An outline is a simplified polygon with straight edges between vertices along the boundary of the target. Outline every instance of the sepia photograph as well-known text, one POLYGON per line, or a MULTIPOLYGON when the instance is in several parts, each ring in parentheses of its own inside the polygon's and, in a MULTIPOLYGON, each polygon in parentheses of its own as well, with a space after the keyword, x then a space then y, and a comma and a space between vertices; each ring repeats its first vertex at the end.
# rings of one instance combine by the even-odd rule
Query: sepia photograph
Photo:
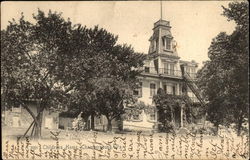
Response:
POLYGON ((245 1, 165 1, 9 1, 1 2, 1 143, 2 151, 1 156, 3 160, 30 159, 46 160, 115 159, 228 159, 249 159, 249 24, 249 3, 245 1))

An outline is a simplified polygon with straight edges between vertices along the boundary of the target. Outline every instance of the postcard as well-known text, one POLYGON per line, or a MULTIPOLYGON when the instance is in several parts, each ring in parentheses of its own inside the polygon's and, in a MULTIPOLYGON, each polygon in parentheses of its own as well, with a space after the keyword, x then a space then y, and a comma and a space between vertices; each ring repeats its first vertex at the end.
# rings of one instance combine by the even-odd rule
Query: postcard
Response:
POLYGON ((7 160, 52 159, 64 160, 95 159, 249 159, 249 110, 248 69, 249 61, 248 24, 249 20, 248 13, 249 3, 245 1, 6 1, 1 3, 1 126, 2 157, 7 160))

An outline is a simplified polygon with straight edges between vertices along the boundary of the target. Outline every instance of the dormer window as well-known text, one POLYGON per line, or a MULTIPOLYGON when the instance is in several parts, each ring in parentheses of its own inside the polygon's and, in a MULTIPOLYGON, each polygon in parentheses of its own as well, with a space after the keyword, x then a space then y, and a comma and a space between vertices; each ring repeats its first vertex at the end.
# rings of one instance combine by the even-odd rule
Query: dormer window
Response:
POLYGON ((163 38, 162 36, 162 41, 163 49, 166 50, 171 50, 171 41, 172 39, 168 37, 164 36, 163 38))
POLYGON ((169 50, 171 49, 171 39, 166 37, 166 49, 169 50))
POLYGON ((166 48, 165 37, 162 37, 162 45, 164 49, 166 48))

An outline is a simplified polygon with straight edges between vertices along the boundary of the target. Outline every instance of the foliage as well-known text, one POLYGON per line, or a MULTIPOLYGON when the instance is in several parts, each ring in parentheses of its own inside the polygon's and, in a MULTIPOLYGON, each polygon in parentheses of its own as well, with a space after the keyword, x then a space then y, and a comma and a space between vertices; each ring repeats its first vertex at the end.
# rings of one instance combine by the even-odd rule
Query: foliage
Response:
POLYGON ((174 118, 174 112, 176 111, 180 111, 180 107, 184 104, 183 110, 184 115, 185 113, 185 122, 190 123, 195 123, 194 119, 195 120, 200 120, 204 115, 205 110, 204 109, 200 104, 196 102, 192 102, 189 97, 186 96, 188 95, 177 95, 167 94, 162 90, 164 89, 159 89, 157 93, 158 94, 153 97, 154 102, 157 107, 159 115, 158 116, 159 122, 161 122, 163 126, 160 129, 160 130, 169 132, 174 130, 175 129, 174 118))
MULTIPOLYGON (((82 111, 85 117, 104 114, 110 122, 111 120, 120 116, 124 111, 124 105, 133 99, 131 92, 136 86, 137 78, 140 72, 135 69, 143 65, 144 55, 137 53, 135 53, 132 47, 125 44, 123 45, 116 44, 118 37, 97 26, 93 28, 95 29, 77 28, 84 31, 82 40, 85 37, 89 38, 88 42, 76 58, 76 61, 70 66, 70 70, 77 70, 77 72, 69 72, 69 75, 65 75, 63 83, 71 88, 75 88, 71 95, 72 102, 70 100, 68 105, 70 109, 74 109, 78 108, 78 112, 82 111), (84 58, 78 59, 79 55, 84 58), (80 73, 85 70, 84 74, 80 73)), ((66 71, 62 71, 63 74, 66 71)))
POLYGON ((60 14, 49 11, 48 15, 46 15, 39 9, 37 15, 32 15, 36 23, 33 24, 25 20, 23 15, 17 22, 15 20, 11 21, 6 30, 1 30, 1 82, 1 95, 3 98, 2 100, 7 107, 13 102, 19 103, 29 111, 37 126, 35 134, 39 137, 41 133, 41 125, 42 111, 47 108, 62 109, 66 101, 67 93, 62 85, 60 81, 61 77, 55 73, 59 73, 65 62, 65 55, 69 56, 74 50, 69 49, 69 45, 64 44, 72 39, 72 32, 73 28, 70 21, 65 21, 60 14), (28 106, 23 103, 23 100, 28 100, 31 99, 40 101, 39 116, 38 117, 30 111, 28 106))
POLYGON ((125 109, 125 114, 123 114, 123 119, 128 120, 129 120, 134 116, 141 115, 142 111, 143 111, 147 114, 154 113, 156 109, 156 108, 149 105, 147 105, 143 102, 141 101, 137 101, 139 102, 134 102, 136 103, 130 106, 127 106, 125 109))
POLYGON ((80 25, 73 25, 69 19, 67 21, 62 18, 61 13, 51 12, 47 15, 39 9, 37 14, 32 16, 36 22, 32 23, 25 21, 23 15, 17 23, 15 20, 11 21, 6 30, 1 30, 1 47, 2 51, 1 60, 1 88, 2 104, 9 106, 14 102, 21 104, 27 109, 32 116, 37 126, 41 127, 41 116, 37 117, 21 101, 29 99, 35 99, 41 102, 40 114, 46 108, 57 110, 65 109, 66 105, 68 109, 76 113, 82 111, 86 117, 90 114, 105 114, 111 119, 120 115, 123 111, 124 100, 127 101, 130 94, 127 90, 134 88, 134 83, 139 72, 135 69, 143 65, 143 55, 134 52, 131 46, 116 44, 118 37, 97 26, 89 29, 80 25))
POLYGON ((108 131, 112 130, 111 121, 114 119, 121 118, 121 114, 125 113, 125 106, 130 105, 135 103, 135 99, 133 95, 133 90, 136 86, 134 85, 137 80, 135 76, 134 78, 130 77, 125 79, 125 80, 115 78, 117 77, 112 76, 112 78, 100 78, 96 84, 95 96, 96 102, 95 100, 97 114, 101 114, 105 115, 108 121, 108 131))
POLYGON ((175 127, 174 122, 174 111, 177 109, 179 109, 183 102, 183 97, 181 96, 168 94, 164 93, 163 89, 159 89, 157 93, 158 94, 153 97, 153 102, 154 102, 158 110, 159 116, 158 114, 159 122, 161 122, 163 126, 159 129, 163 131, 169 132, 173 131, 175 127))
POLYGON ((222 7, 224 8, 223 16, 227 16, 228 20, 233 20, 237 25, 234 32, 230 35, 228 35, 224 32, 219 33, 213 40, 209 48, 208 56, 210 60, 205 63, 203 67, 198 73, 198 85, 202 88, 204 95, 209 102, 208 105, 208 119, 218 128, 219 124, 226 125, 233 123, 237 124, 237 131, 239 136, 244 121, 248 118, 248 106, 249 102, 248 95, 248 34, 248 2, 234 2, 229 4, 229 8, 222 7))

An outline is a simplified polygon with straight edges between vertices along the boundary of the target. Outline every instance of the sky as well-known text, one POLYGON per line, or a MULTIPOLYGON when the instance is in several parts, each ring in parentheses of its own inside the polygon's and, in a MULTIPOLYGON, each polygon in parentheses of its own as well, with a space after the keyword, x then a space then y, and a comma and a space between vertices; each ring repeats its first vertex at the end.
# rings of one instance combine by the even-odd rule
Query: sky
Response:
MULTIPOLYGON (((25 19, 33 22, 32 14, 37 13, 38 7, 47 14, 50 8, 53 11, 62 12, 62 16, 66 19, 70 18, 73 24, 81 24, 91 28, 97 25, 116 35, 119 37, 118 42, 120 44, 126 43, 132 45, 135 51, 147 54, 149 47, 149 39, 153 32, 152 29, 154 23, 160 19, 160 1, 81 1, 71 2, 67 1, 55 2, 50 1, 24 2, 14 1, 16 2, 2 2, 1 7, 1 29, 5 29, 11 19, 19 19, 23 11, 25 19)), ((235 28, 235 23, 227 20, 227 18, 221 15, 223 11, 221 5, 227 7, 230 1, 162 1, 162 19, 170 21, 172 35, 177 42, 177 51, 182 60, 194 60, 199 63, 199 69, 202 65, 202 62, 208 60, 207 52, 213 38, 221 32, 225 32, 231 34, 235 28)))

